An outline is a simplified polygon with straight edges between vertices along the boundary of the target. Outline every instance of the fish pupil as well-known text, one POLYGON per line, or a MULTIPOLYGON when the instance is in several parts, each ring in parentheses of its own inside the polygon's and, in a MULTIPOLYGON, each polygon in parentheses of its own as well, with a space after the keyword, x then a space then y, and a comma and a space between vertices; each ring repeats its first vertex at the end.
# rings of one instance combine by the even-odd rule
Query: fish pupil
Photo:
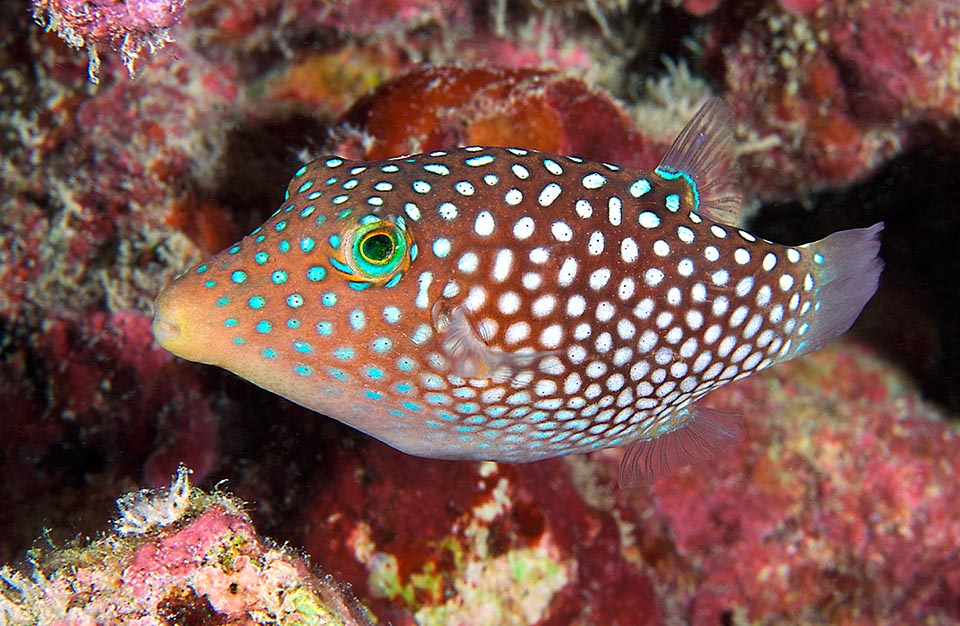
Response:
POLYGON ((365 260, 371 263, 378 264, 383 264, 387 262, 392 258, 395 248, 394 243, 391 237, 384 233, 372 233, 365 237, 361 243, 360 250, 365 260))

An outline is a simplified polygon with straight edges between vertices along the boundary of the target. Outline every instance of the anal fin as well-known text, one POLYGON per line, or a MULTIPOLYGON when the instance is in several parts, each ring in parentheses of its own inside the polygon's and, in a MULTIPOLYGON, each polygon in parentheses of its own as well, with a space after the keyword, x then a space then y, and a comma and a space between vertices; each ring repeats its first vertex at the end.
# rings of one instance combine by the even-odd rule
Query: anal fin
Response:
POLYGON ((621 462, 618 485, 625 488, 653 482, 675 471, 681 467, 701 462, 727 453, 745 437, 742 415, 706 408, 694 408, 695 416, 678 429, 654 439, 636 442, 629 446, 621 462))

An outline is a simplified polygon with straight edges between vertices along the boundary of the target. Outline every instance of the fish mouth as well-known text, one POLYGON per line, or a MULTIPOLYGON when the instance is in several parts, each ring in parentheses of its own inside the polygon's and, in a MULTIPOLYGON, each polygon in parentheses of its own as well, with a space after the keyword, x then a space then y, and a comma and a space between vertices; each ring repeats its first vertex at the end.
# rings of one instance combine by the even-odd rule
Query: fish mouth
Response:
POLYGON ((159 345, 166 348, 180 337, 180 328, 178 324, 158 312, 154 317, 152 327, 154 338, 159 345))

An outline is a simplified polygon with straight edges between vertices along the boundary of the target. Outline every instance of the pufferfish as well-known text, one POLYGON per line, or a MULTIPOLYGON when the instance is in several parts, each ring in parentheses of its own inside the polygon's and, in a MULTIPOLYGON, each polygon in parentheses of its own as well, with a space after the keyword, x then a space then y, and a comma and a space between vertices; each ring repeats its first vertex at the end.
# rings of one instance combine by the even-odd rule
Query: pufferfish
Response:
POLYGON ((713 97, 696 113, 652 172, 523 149, 474 146, 371 162, 351 161, 334 156, 317 159, 297 170, 278 211, 237 244, 182 274, 160 293, 155 305, 154 334, 160 345, 182 358, 219 366, 301 405, 345 423, 407 453, 423 457, 524 462, 627 445, 620 471, 620 485, 629 486, 661 477, 674 468, 719 453, 742 434, 742 416, 706 408, 700 399, 716 388, 811 351, 849 329, 876 289, 882 267, 878 237, 883 225, 839 232, 815 243, 782 247, 735 226, 742 201, 733 152, 732 111, 724 102, 713 97))

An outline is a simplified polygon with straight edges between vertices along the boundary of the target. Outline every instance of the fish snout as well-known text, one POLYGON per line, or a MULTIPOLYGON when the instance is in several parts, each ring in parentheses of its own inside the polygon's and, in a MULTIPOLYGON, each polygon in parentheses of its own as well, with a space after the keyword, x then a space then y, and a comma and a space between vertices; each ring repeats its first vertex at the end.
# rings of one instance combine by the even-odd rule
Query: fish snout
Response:
POLYGON ((159 309, 154 315, 152 328, 155 341, 162 347, 166 348, 177 340, 180 334, 180 328, 175 320, 166 316, 159 309))

